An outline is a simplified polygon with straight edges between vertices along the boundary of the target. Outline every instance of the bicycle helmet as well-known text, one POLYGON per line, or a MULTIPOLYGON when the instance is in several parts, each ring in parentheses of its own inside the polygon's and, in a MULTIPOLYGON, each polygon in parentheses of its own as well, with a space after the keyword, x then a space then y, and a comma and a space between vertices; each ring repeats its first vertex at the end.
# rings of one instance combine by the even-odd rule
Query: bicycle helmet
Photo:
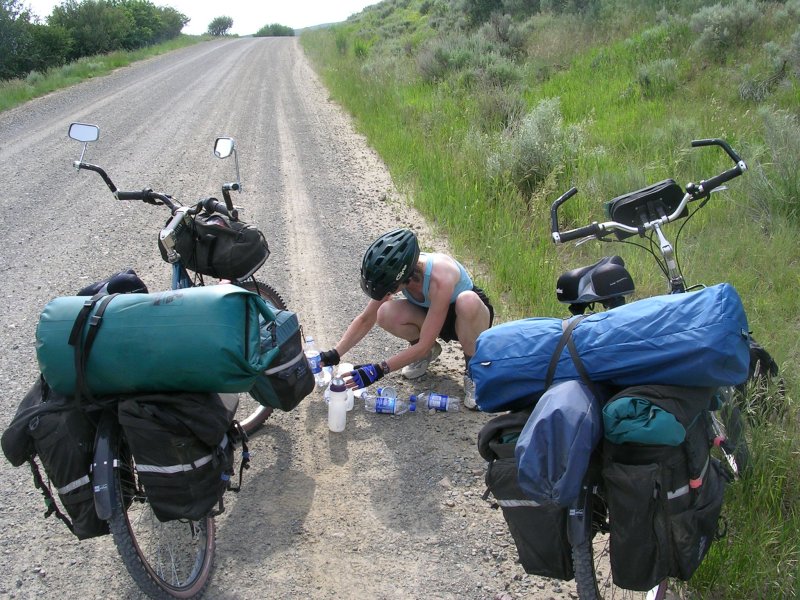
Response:
POLYGON ((363 257, 361 271, 361 288, 371 299, 380 300, 387 294, 394 292, 400 284, 408 281, 419 258, 420 250, 416 236, 410 229, 396 229, 382 235, 370 245, 363 257))

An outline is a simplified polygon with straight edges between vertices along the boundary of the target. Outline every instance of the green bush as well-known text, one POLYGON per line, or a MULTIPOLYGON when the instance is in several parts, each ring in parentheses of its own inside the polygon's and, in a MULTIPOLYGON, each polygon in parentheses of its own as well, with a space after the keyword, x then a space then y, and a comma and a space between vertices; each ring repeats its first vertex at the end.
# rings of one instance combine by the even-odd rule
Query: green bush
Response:
POLYGON ((689 24, 691 29, 697 36, 694 46, 700 53, 720 62, 724 62, 725 54, 730 50, 744 44, 753 25, 762 17, 757 3, 745 0, 738 0, 733 3, 725 6, 718 4, 702 8, 691 17, 689 24))
POLYGON ((254 35, 254 37, 283 37, 281 36, 291 37, 295 35, 294 29, 290 27, 275 23, 273 24, 267 25, 258 30, 254 35))
POLYGON ((637 75, 637 83, 643 96, 653 98, 669 95, 675 91, 678 85, 677 64, 676 60, 670 58, 652 62, 639 68, 637 75))
POLYGON ((504 134, 498 150, 488 158, 488 174, 495 180, 508 178, 526 198, 531 195, 553 172, 566 166, 574 160, 582 138, 580 126, 565 126, 558 98, 549 98, 542 101, 514 127, 504 134))

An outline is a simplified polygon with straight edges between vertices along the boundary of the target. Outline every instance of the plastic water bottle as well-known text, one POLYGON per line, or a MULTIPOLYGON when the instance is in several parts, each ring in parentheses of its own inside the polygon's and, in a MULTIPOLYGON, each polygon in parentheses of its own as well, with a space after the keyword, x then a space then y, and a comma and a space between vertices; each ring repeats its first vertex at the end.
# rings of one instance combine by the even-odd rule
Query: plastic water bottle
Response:
POLYGON ((326 383, 325 376, 321 364, 321 357, 320 352, 317 348, 312 336, 306 336, 305 341, 305 348, 304 352, 309 364, 311 370, 314 375, 316 384, 319 387, 324 387, 326 383))
POLYGON ((347 396, 347 389, 343 379, 336 377, 331 382, 329 387, 330 391, 330 395, 328 405, 328 423, 329 429, 333 432, 341 432, 345 430, 347 409, 346 410, 347 396))
POLYGON ((428 390, 416 396, 412 394, 411 400, 417 403, 420 410, 433 410, 441 412, 454 412, 459 410, 461 402, 460 397, 451 396, 440 394, 431 390, 428 390))
POLYGON ((375 413, 384 414, 392 414, 399 415, 408 412, 415 412, 416 406, 414 402, 410 401, 405 401, 397 396, 397 390, 391 387, 377 388, 377 394, 365 390, 360 397, 364 402, 365 410, 375 413))

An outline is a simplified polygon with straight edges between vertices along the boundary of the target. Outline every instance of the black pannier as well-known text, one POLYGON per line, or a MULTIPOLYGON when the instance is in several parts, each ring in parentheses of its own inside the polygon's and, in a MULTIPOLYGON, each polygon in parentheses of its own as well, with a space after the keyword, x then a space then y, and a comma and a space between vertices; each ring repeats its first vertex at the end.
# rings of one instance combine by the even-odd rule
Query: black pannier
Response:
POLYGON ((154 513, 161 522, 179 519, 200 520, 209 514, 221 500, 233 472, 233 443, 228 433, 233 425, 234 410, 216 393, 165 393, 161 394, 140 395, 120 400, 118 407, 118 417, 134 459, 138 475, 154 513))
POLYGON ((606 410, 617 400, 638 402, 647 412, 646 425, 653 443, 617 443, 607 440, 616 431, 636 432, 629 422, 617 427, 607 420, 603 453, 604 457, 603 479, 609 514, 611 567, 615 584, 626 589, 647 591, 669 576, 687 581, 698 568, 718 534, 718 526, 728 474, 710 453, 715 437, 711 424, 709 410, 715 407, 715 389, 652 385, 627 388, 609 400, 606 410), (654 427, 659 408, 665 412, 672 429, 654 427), (661 444, 657 438, 661 431, 667 431, 666 438, 672 438, 668 444, 661 444), (685 429, 685 435, 681 441, 673 435, 676 427, 685 429))
POLYGON ((279 351, 268 367, 256 380, 250 391, 251 396, 261 404, 285 411, 293 409, 315 389, 315 380, 304 353, 301 329, 296 314, 290 311, 279 309, 269 305, 276 317, 274 322, 262 321, 260 334, 261 344, 261 353, 264 354, 277 347, 279 351))
POLYGON ((491 493, 496 501, 492 508, 500 507, 516 546, 521 564, 526 573, 570 581, 574 576, 571 549, 567 536, 568 509, 552 505, 541 505, 525 495, 517 482, 518 470, 514 453, 517 439, 531 414, 532 408, 498 416, 486 423, 479 432, 478 447, 480 455, 489 462, 485 478, 487 488, 484 499, 491 493))
POLYGON ((14 418, 2 435, 2 448, 12 466, 19 466, 28 461, 31 467, 36 487, 41 490, 48 508, 45 517, 55 513, 79 539, 85 539, 109 533, 108 524, 96 515, 91 480, 91 469, 97 425, 95 417, 86 407, 80 406, 71 398, 60 395, 50 389, 41 375, 21 403, 14 418), (38 456, 50 482, 56 489, 59 499, 70 518, 65 517, 54 503, 49 487, 43 481, 35 461, 38 456))
MULTIPOLYGON (((210 214, 203 212, 191 217, 187 217, 182 228, 176 229, 176 237, 175 248, 186 268, 201 274, 229 280, 241 280, 250 276, 264 264, 270 253, 266 239, 258 228, 240 221, 235 221, 218 213, 210 214)), ((159 246, 163 259, 168 262, 167 250, 159 238, 159 246)))

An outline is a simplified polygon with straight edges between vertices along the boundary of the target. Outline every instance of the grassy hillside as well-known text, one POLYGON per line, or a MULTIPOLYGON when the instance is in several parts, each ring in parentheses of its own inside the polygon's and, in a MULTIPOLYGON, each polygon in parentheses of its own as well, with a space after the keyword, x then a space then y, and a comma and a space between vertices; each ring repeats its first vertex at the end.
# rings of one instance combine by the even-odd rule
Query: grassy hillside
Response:
MULTIPOLYGON (((649 255, 639 248, 617 244, 552 245, 549 234, 549 205, 574 184, 580 193, 562 208, 562 227, 605 220, 602 202, 670 176, 681 185, 713 176, 732 164, 720 149, 689 147, 693 138, 725 138, 745 159, 750 170, 710 200, 684 227, 677 247, 688 283, 732 282, 743 297, 752 331, 782 366, 789 392, 786 399, 769 396, 765 402, 780 415, 758 415, 753 445, 760 460, 753 478, 730 488, 726 513, 730 525, 726 541, 716 545, 691 584, 702 596, 712 598, 795 598, 800 572, 800 473, 798 467, 797 411, 791 400, 798 391, 800 249, 796 241, 800 219, 800 0, 773 2, 738 1, 715 4, 694 0, 665 3, 648 0, 387 0, 333 28, 304 33, 301 40, 336 100, 346 107, 386 162, 401 190, 451 241, 458 255, 476 272, 499 305, 500 320, 529 316, 564 316, 567 310, 555 301, 555 278, 562 272, 614 252, 624 257, 641 296, 665 292, 665 280, 649 255)), ((666 230, 673 243, 680 223, 666 230)))

